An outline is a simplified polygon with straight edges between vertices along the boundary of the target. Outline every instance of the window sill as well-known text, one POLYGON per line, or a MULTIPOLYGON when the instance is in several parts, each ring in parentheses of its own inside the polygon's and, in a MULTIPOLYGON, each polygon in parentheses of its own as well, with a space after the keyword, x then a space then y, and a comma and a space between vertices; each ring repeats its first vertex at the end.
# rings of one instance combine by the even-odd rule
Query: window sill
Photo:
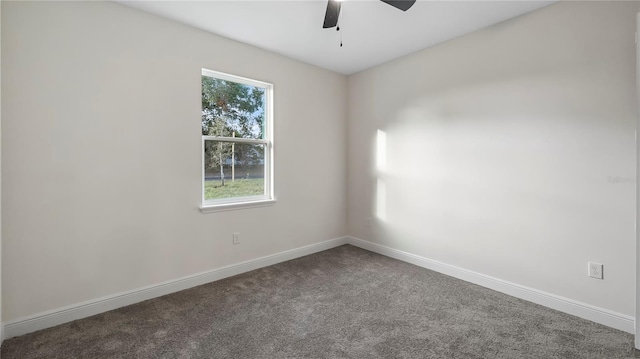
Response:
POLYGON ((268 200, 263 200, 243 202, 238 202, 221 204, 211 205, 206 205, 200 206, 200 210, 203 214, 224 211, 252 208, 262 207, 274 205, 276 203, 276 199, 272 199, 268 200))

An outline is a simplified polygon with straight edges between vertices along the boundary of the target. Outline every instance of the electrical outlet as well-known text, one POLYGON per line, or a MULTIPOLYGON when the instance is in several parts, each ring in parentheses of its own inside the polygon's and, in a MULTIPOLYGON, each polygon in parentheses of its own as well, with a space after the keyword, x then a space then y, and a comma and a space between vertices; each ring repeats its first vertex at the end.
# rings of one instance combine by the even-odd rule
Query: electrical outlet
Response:
POLYGON ((239 232, 235 232, 234 234, 233 232, 233 244, 239 244, 240 242, 240 234, 239 232))
POLYGON ((599 279, 603 279, 603 264, 592 262, 588 262, 588 276, 594 278, 599 279))
POLYGON ((374 226, 374 221, 373 217, 368 217, 366 221, 366 226, 370 228, 374 226))

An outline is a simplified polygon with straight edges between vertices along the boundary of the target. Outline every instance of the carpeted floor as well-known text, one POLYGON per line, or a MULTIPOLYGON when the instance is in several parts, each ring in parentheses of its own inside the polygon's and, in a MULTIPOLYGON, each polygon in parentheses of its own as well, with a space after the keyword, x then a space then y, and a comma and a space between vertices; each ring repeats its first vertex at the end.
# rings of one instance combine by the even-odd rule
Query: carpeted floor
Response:
POLYGON ((552 310, 459 280, 347 245, 91 317, 5 341, 1 351, 1 359, 63 358, 360 358, 640 358, 634 349, 632 335, 552 310))

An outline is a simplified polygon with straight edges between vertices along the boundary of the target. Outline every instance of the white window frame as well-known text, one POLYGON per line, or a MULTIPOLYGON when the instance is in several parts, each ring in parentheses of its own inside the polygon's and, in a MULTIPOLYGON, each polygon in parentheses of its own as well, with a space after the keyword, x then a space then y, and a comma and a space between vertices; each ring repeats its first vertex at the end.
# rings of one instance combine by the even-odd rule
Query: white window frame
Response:
POLYGON ((273 84, 202 68, 202 75, 224 80, 261 88, 265 90, 265 100, 264 139, 252 139, 231 137, 213 136, 202 136, 201 151, 201 204, 200 209, 202 213, 207 213, 228 210, 266 206, 275 204, 274 187, 273 125, 273 84), (212 140, 231 143, 264 145, 265 150, 264 163, 264 195, 224 198, 209 200, 205 200, 205 141, 212 140))

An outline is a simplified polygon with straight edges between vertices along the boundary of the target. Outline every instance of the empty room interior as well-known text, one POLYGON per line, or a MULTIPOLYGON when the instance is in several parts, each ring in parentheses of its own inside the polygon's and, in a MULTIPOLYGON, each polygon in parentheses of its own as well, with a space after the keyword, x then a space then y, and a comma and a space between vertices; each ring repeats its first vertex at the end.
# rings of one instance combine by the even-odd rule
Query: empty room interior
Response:
POLYGON ((638 46, 635 41, 640 1, 382 1, 378 0, 258 1, 4 1, 0 1, 0 145, 1 213, 0 352, 3 359, 58 358, 640 358, 638 249, 636 229, 637 211, 638 46))

